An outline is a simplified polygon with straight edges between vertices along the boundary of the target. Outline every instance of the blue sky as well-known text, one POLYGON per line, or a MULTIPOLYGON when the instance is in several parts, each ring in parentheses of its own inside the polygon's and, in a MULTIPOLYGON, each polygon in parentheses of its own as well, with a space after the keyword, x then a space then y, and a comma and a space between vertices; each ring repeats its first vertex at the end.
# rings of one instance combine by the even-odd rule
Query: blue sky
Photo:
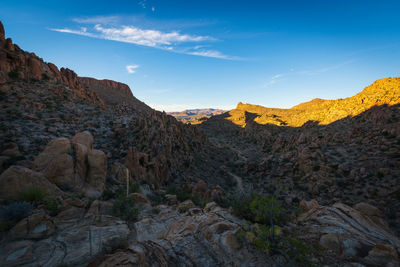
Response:
POLYGON ((179 111, 188 108, 234 108, 239 101, 271 107, 289 108, 297 104, 314 98, 333 99, 352 96, 377 79, 400 76, 400 0, 361 1, 355 0, 253 1, 177 1, 155 0, 125 1, 37 1, 1 0, 0 5, 0 17, 6 29, 6 34, 25 50, 34 52, 46 61, 54 63, 58 66, 71 68, 81 76, 112 79, 128 84, 136 97, 158 110, 179 111))

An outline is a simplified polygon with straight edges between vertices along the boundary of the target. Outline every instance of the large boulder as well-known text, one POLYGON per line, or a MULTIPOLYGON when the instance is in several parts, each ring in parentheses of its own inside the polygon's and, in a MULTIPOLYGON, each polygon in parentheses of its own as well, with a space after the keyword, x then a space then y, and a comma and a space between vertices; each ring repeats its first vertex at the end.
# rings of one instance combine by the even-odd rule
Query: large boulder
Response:
POLYGON ((93 137, 89 132, 85 131, 86 132, 77 133, 72 139, 72 143, 76 143, 81 144, 85 146, 89 149, 92 149, 93 147, 94 138, 93 137))
POLYGON ((93 136, 88 132, 83 132, 75 135, 71 141, 66 138, 58 138, 51 141, 46 147, 43 152, 36 157, 34 163, 34 170, 42 172, 47 179, 61 188, 84 193, 91 197, 99 197, 104 190, 107 172, 107 158, 103 151, 93 149, 93 136))
POLYGON ((27 190, 33 188, 40 188, 49 195, 53 197, 61 196, 63 193, 59 188, 50 182, 46 178, 43 174, 29 169, 25 167, 19 166, 12 166, 9 168, 0 175, 0 197, 7 199, 18 199, 21 194, 27 190))
POLYGON ((88 155, 87 154, 88 159, 89 171, 87 175, 87 182, 89 186, 88 191, 87 189, 86 194, 90 196, 99 197, 104 190, 105 186, 107 170, 107 158, 104 152, 97 150, 89 150, 88 155))
POLYGON ((51 163, 53 161, 59 156, 63 154, 67 154, 70 152, 72 152, 71 147, 71 143, 69 139, 65 138, 58 138, 49 142, 45 148, 45 150, 36 157, 34 161, 34 166, 35 170, 40 171, 44 171, 51 163))

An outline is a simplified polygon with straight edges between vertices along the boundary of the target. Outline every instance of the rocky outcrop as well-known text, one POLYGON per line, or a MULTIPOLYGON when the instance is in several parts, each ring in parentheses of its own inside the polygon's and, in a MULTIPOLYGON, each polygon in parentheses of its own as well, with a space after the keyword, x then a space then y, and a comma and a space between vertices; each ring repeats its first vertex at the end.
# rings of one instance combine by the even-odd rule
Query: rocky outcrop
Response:
POLYGON ((84 193, 89 196, 98 197, 104 192, 107 170, 107 157, 101 150, 92 149, 93 145, 93 136, 87 132, 83 132, 75 135, 71 141, 66 138, 60 138, 53 140, 46 146, 45 150, 36 157, 34 163, 34 170, 42 172, 47 179, 61 188, 67 188, 84 193))
POLYGON ((12 166, 9 168, 0 175, 0 198, 5 199, 14 200, 19 198, 21 194, 28 190, 35 189, 39 189, 43 191, 52 197, 57 197, 63 195, 63 192, 56 186, 50 182, 46 178, 42 173, 31 170, 25 167, 19 166, 12 166))
POLYGON ((135 98, 132 93, 128 85, 110 80, 105 79, 103 80, 99 80, 92 78, 83 77, 79 77, 79 82, 86 88, 93 91, 103 100, 105 104, 113 106, 117 106, 125 104, 130 106, 134 108, 138 111, 146 113, 151 113, 152 109, 144 103, 135 98))
POLYGON ((5 32, 4 27, 1 21, 0 22, 0 41, 4 41, 5 39, 5 32))
POLYGON ((65 220, 65 215, 55 217, 51 217, 40 214, 34 214, 23 220, 11 229, 7 236, 5 236, 0 244, 0 260, 4 266, 56 266, 67 265, 84 266, 102 252, 113 250, 127 242, 129 231, 127 224, 119 219, 110 216, 102 215, 72 218, 68 216, 69 220, 65 220))
POLYGON ((135 225, 136 238, 130 242, 128 249, 119 251, 104 258, 98 266, 117 266, 125 264, 143 266, 187 266, 265 266, 266 262, 274 266, 273 262, 250 247, 238 240, 235 234, 241 229, 241 222, 214 203, 210 203, 203 209, 194 206, 182 213, 176 207, 164 206, 159 206, 160 212, 156 215, 149 215, 141 218, 135 225))
MULTIPOLYGON (((339 255, 342 260, 352 261, 374 266, 397 266, 400 264, 397 251, 400 251, 400 239, 395 236, 380 224, 375 223, 376 209, 369 205, 368 212, 360 212, 348 206, 338 202, 331 207, 315 205, 317 204, 308 205, 311 209, 299 217, 298 226, 301 230, 304 239, 309 239, 319 240, 319 244, 327 250, 339 255), (373 209, 374 213, 370 213, 373 209)), ((359 210, 365 204, 358 205, 359 210)))
POLYGON ((129 170, 129 172, 134 181, 139 182, 145 182, 149 184, 154 187, 159 188, 168 180, 168 169, 166 163, 160 159, 160 157, 153 158, 150 162, 149 155, 143 152, 139 152, 132 146, 128 151, 124 164, 129 170))
POLYGON ((63 68, 60 71, 53 63, 47 63, 33 53, 26 52, 18 47, 17 45, 13 44, 11 38, 5 39, 5 35, 3 26, 1 23, 0 28, 0 89, 3 91, 8 89, 4 84, 8 81, 18 80, 19 79, 29 81, 50 81, 62 83, 72 89, 71 95, 77 97, 86 99, 98 104, 103 104, 102 100, 97 95, 94 91, 85 89, 79 81, 77 74, 71 70, 63 68))

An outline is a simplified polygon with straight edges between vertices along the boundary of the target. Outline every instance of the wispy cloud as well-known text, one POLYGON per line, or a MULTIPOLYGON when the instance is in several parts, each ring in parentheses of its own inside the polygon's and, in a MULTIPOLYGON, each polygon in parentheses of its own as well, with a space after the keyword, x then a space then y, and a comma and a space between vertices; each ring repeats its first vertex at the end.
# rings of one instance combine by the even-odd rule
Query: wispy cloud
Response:
MULTIPOLYGON (((232 56, 226 55, 219 51, 210 49, 205 49, 197 44, 201 42, 206 42, 215 41, 216 39, 210 36, 183 34, 178 31, 171 31, 167 32, 151 29, 144 29, 134 26, 105 26, 99 23, 90 28, 82 27, 78 30, 75 30, 67 28, 54 28, 49 30, 59 32, 80 35, 95 38, 110 40, 155 48, 183 54, 222 59, 237 60, 241 58, 232 56), (182 47, 183 44, 193 44, 190 46, 186 46, 182 47)), ((97 20, 101 21, 102 20, 112 19, 108 17, 93 17, 95 18, 75 19, 75 21, 84 21, 89 24, 97 20)))
POLYGON ((139 65, 127 65, 126 68, 127 72, 131 74, 135 73, 137 68, 139 68, 139 65))
POLYGON ((286 73, 283 73, 277 74, 271 77, 264 83, 263 87, 267 87, 277 83, 280 81, 282 81, 284 77, 299 75, 304 75, 311 76, 320 74, 331 71, 352 63, 356 61, 356 59, 352 59, 347 61, 332 65, 318 69, 310 70, 305 70, 295 71, 294 69, 290 69, 290 71, 286 73))
POLYGON ((306 75, 315 75, 323 73, 340 68, 341 67, 347 65, 356 61, 357 60, 353 59, 344 62, 329 66, 320 69, 314 70, 306 70, 298 71, 297 74, 306 75))
POLYGON ((277 83, 278 79, 283 77, 287 75, 282 73, 281 74, 277 74, 271 77, 263 86, 263 87, 267 87, 276 83, 277 83))
POLYGON ((118 16, 95 16, 91 17, 87 17, 73 18, 72 21, 82 24, 111 24, 116 23, 120 21, 120 17, 118 16))

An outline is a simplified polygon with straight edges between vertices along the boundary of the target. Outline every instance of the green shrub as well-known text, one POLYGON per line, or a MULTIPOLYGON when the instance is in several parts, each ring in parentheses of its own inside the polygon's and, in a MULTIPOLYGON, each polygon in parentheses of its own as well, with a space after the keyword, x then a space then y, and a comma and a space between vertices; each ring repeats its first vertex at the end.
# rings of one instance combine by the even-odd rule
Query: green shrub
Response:
POLYGON ((135 207, 135 203, 134 199, 130 198, 127 198, 125 195, 120 193, 115 200, 114 203, 112 214, 113 216, 121 218, 128 221, 132 220, 136 220, 139 213, 139 210, 135 207))
POLYGON ((44 190, 38 187, 30 187, 20 193, 19 198, 20 201, 25 201, 33 203, 37 203, 44 200, 46 198, 47 194, 44 190))
POLYGON ((256 194, 253 194, 248 196, 239 196, 233 203, 234 214, 237 216, 245 219, 252 222, 270 225, 272 223, 282 222, 284 218, 285 211, 278 203, 275 198, 266 196, 260 196, 256 194))

